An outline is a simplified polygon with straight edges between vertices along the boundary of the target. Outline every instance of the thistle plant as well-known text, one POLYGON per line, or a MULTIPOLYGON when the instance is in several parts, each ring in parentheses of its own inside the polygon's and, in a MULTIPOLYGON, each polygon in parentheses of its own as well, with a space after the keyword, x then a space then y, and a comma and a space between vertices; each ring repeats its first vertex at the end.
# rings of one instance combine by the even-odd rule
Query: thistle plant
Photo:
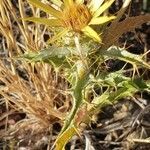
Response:
POLYGON ((40 61, 51 64, 58 72, 63 70, 63 74, 70 87, 68 91, 72 97, 72 108, 65 120, 62 129, 55 142, 56 150, 64 149, 67 142, 76 134, 80 135, 80 127, 81 123, 89 123, 93 114, 100 110, 100 108, 113 103, 127 96, 132 96, 135 92, 143 90, 149 91, 150 85, 139 78, 135 77, 135 73, 139 66, 145 68, 150 69, 150 65, 145 61, 143 56, 135 55, 128 52, 123 48, 114 45, 116 39, 117 39, 124 33, 131 30, 145 22, 149 21, 149 15, 141 17, 143 21, 141 22, 136 21, 131 23, 131 19, 133 20, 137 18, 128 18, 124 21, 118 22, 125 9, 124 5, 129 5, 130 1, 124 3, 118 14, 115 15, 109 14, 109 8, 115 0, 92 0, 86 3, 84 0, 66 0, 62 1, 58 0, 53 0, 50 5, 43 3, 38 0, 28 0, 30 4, 40 9, 48 14, 48 18, 34 17, 23 18, 23 20, 45 25, 53 31, 54 31, 54 36, 47 41, 47 47, 37 53, 34 53, 29 51, 22 56, 23 59, 26 59, 30 62, 38 62, 40 61), (119 59, 124 61, 133 65, 133 78, 124 76, 124 69, 113 73, 108 72, 106 69, 102 69, 104 63, 111 58, 119 59), (113 34, 114 30, 117 25, 126 25, 130 22, 131 24, 127 28, 119 31, 115 38, 109 39, 113 34), (95 88, 99 90, 100 95, 95 92, 95 88), (88 98, 90 94, 94 95, 92 99, 88 98), (105 86, 105 91, 101 90, 105 86), (108 23, 112 24, 108 27, 108 23), (107 37, 110 41, 106 41, 107 37))
POLYGON ((61 33, 57 33, 60 35, 63 35, 69 32, 70 31, 74 31, 75 33, 79 33, 81 32, 88 36, 92 38, 96 41, 101 42, 101 38, 99 37, 98 33, 91 28, 90 25, 96 25, 103 24, 115 18, 115 16, 100 16, 105 10, 109 8, 109 6, 116 0, 110 0, 106 2, 102 5, 102 4, 104 0, 98 1, 96 1, 96 3, 92 0, 90 3, 84 4, 84 0, 75 0, 77 1, 70 0, 61 2, 60 0, 56 1, 54 0, 53 2, 57 7, 58 5, 58 9, 56 9, 41 2, 37 0, 29 0, 30 3, 39 8, 45 12, 49 14, 53 17, 52 19, 40 18, 33 17, 27 18, 27 20, 47 25, 51 27, 62 27, 62 29, 61 33))

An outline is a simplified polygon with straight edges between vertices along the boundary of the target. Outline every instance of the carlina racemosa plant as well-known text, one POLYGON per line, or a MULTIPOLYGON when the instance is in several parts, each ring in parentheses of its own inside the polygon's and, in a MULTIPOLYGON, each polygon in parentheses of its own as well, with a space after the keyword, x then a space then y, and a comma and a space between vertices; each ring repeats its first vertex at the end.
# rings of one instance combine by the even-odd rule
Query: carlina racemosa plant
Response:
POLYGON ((150 20, 150 16, 149 15, 134 17, 129 17, 122 21, 120 19, 126 10, 131 1, 132 0, 125 0, 120 10, 114 15, 110 14, 108 9, 109 9, 115 0, 93 0, 89 1, 81 0, 51 0, 51 3, 45 3, 38 0, 28 0, 28 3, 42 10, 47 14, 46 18, 33 16, 34 17, 23 18, 23 20, 45 25, 53 32, 53 36, 47 41, 47 48, 36 53, 27 52, 21 57, 32 62, 36 62, 40 61, 51 64, 58 72, 63 70, 63 74, 71 88, 68 91, 72 97, 72 105, 71 110, 66 117, 61 131, 58 136, 54 145, 57 150, 65 149, 66 143, 76 134, 80 136, 81 131, 80 127, 82 123, 89 123, 92 116, 101 110, 99 109, 118 100, 127 96, 131 96, 136 92, 140 90, 149 90, 149 86, 141 80, 135 79, 135 73, 139 66, 145 68, 150 69, 150 65, 145 61, 143 56, 132 54, 114 44, 119 38, 124 33, 132 30, 136 27, 150 20), (104 63, 110 59, 119 59, 124 61, 133 65, 133 78, 124 76, 123 69, 112 73, 106 71, 104 63), (100 92, 96 94, 95 89, 99 90, 100 92), (104 86, 106 90, 101 90, 104 86), (89 98, 91 94, 93 98, 89 98))

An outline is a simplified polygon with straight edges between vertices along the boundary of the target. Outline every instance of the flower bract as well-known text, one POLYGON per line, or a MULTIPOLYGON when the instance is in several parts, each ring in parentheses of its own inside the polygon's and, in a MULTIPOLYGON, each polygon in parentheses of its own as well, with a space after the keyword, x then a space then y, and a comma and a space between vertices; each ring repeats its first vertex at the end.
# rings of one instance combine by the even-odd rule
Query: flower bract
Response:
POLYGON ((59 35, 54 38, 54 39, 58 39, 56 37, 59 37, 65 34, 70 31, 72 31, 76 33, 82 33, 93 39, 93 40, 101 43, 102 41, 99 35, 92 27, 94 25, 101 25, 112 20, 113 19, 115 19, 115 16, 107 16, 102 14, 112 5, 112 3, 116 0, 106 0, 108 1, 100 0, 92 0, 88 3, 83 0, 63 0, 63 2, 60 0, 52 0, 53 5, 48 5, 39 1, 40 0, 28 0, 30 4, 34 5, 34 6, 39 8, 45 12, 49 14, 50 14, 51 18, 43 18, 31 17, 24 19, 26 20, 46 25, 50 27, 62 27, 63 29, 59 35))

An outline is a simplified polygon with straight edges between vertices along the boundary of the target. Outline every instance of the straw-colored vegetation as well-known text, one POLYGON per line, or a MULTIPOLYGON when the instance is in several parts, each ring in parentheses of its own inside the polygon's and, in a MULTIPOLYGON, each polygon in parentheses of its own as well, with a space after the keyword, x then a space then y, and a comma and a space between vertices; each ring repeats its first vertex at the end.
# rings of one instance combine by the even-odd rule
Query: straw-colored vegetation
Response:
MULTIPOLYGON (((1 1, 0 8, 0 12, 1 16, 0 21, 0 31, 2 35, 1 51, 0 70, 0 80, 2 84, 0 87, 0 92, 2 100, 2 103, 6 103, 6 112, 0 117, 1 121, 5 119, 5 128, 2 132, 2 136, 8 128, 8 116, 15 114, 16 111, 23 112, 27 115, 25 119, 13 126, 13 132, 20 132, 21 128, 31 128, 27 126, 31 126, 38 124, 38 128, 34 127, 36 131, 46 129, 49 130, 49 128, 54 122, 65 119, 66 113, 70 108, 69 104, 70 98, 65 90, 69 87, 68 86, 64 78, 56 73, 50 65, 42 63, 34 64, 35 63, 30 64, 23 61, 18 60, 17 57, 21 55, 26 51, 31 50, 36 51, 40 49, 45 46, 44 36, 42 35, 47 34, 47 29, 38 25, 29 25, 25 22, 20 20, 20 18, 24 18, 25 16, 26 9, 30 9, 30 6, 28 6, 27 2, 18 1, 18 5, 19 9, 15 8, 13 4, 9 1, 1 1)), ((36 14, 40 14, 40 10, 36 10, 31 7, 30 13, 36 14)))

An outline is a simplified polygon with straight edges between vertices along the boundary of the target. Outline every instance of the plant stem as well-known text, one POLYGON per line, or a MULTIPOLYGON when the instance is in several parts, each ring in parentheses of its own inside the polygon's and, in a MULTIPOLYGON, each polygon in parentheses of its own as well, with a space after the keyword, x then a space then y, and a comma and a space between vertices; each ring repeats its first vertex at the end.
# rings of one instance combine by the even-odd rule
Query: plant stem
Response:
POLYGON ((88 68, 88 67, 85 56, 83 55, 82 51, 79 40, 79 35, 77 35, 79 34, 75 35, 74 41, 76 46, 76 48, 78 52, 80 59, 82 62, 84 66, 84 67, 88 68))
POLYGON ((73 98, 72 108, 70 112, 68 117, 66 119, 63 127, 61 131, 60 135, 64 133, 67 128, 70 128, 68 127, 72 124, 75 124, 74 120, 75 118, 76 113, 77 115, 78 110, 80 107, 83 101, 82 92, 83 89, 86 83, 88 75, 87 68, 85 65, 87 64, 84 58, 83 60, 83 56, 80 45, 79 41, 79 37, 77 35, 74 40, 75 40, 75 44, 78 52, 79 52, 80 58, 76 64, 76 79, 75 79, 76 81, 74 86, 72 87, 74 87, 72 96, 73 98))
POLYGON ((84 87, 86 81, 84 77, 83 79, 77 79, 77 82, 74 90, 73 91, 73 99, 72 108, 70 112, 68 117, 66 119, 64 125, 62 129, 61 134, 73 123, 75 116, 83 101, 82 96, 82 91, 84 87))

